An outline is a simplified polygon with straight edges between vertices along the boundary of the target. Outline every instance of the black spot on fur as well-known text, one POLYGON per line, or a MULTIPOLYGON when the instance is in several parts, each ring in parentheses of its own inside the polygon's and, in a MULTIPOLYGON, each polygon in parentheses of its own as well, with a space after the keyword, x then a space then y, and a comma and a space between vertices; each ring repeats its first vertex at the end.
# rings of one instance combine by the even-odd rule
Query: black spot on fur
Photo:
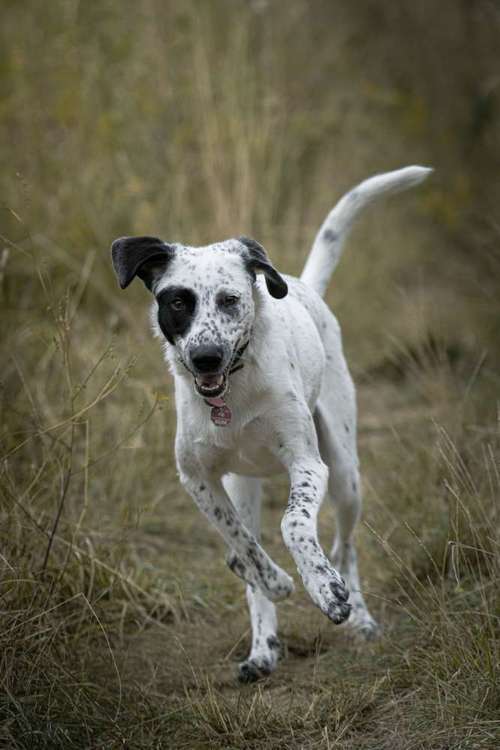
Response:
POLYGON ((349 596, 349 592, 345 588, 341 586, 336 582, 332 581, 329 585, 332 592, 341 602, 346 602, 349 596))
POLYGON ((325 229, 322 236, 324 241, 328 243, 332 243, 338 239, 338 234, 334 231, 330 229, 325 229))
POLYGON ((280 650, 281 646, 279 639, 275 636, 269 636, 267 639, 267 644, 270 650, 280 650))

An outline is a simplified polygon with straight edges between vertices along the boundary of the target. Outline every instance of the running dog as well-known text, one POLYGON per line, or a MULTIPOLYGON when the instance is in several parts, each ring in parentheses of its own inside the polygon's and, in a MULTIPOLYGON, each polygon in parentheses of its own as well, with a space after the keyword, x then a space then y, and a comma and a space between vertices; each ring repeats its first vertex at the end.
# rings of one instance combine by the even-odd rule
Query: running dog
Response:
POLYGON ((290 483, 288 503, 281 522, 282 536, 311 600, 336 624, 344 622, 359 635, 371 638, 379 627, 367 609, 360 587, 353 533, 361 508, 361 492, 356 441, 356 404, 354 387, 343 355, 339 323, 322 299, 354 219, 376 197, 418 185, 432 170, 415 166, 369 178, 346 194, 330 212, 317 235, 300 279, 278 273, 261 244, 245 236, 196 248, 151 237, 122 237, 112 243, 112 260, 121 288, 126 288, 137 275, 153 295, 152 323, 155 333, 165 341, 165 356, 174 378, 177 416, 175 455, 181 483, 228 545, 228 566, 245 582, 252 627, 252 643, 249 657, 239 665, 239 679, 248 683, 274 671, 280 653, 275 602, 288 596, 295 590, 292 578, 272 560, 260 544, 261 479, 286 470, 290 483), (336 536, 329 558, 320 546, 317 533, 317 514, 326 493, 332 499, 337 512, 336 536))

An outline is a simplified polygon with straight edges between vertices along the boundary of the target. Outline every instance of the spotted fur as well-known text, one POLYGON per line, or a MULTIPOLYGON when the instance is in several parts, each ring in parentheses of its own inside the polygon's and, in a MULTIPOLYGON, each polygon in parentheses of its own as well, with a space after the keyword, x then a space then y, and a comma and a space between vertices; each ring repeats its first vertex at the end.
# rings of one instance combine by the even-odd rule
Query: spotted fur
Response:
POLYGON ((122 238, 113 243, 113 261, 122 287, 138 274, 154 295, 151 318, 154 331, 165 343, 165 356, 174 376, 177 414, 175 451, 180 481, 229 546, 228 565, 246 584, 252 627, 252 643, 249 657, 240 666, 240 680, 250 682, 274 671, 281 651, 278 635, 275 602, 290 595, 295 587, 289 575, 273 562, 260 544, 260 502, 262 478, 285 470, 291 479, 288 503, 281 522, 282 535, 312 601, 336 624, 346 622, 356 632, 369 638, 378 628, 367 608, 360 589, 353 532, 360 513, 361 499, 356 440, 356 408, 354 387, 343 356, 339 325, 322 298, 350 225, 360 210, 378 195, 412 186, 426 177, 429 169, 411 167, 367 180, 340 200, 320 229, 300 280, 279 274, 260 244, 244 237, 201 247, 167 244, 156 238, 122 238), (211 422, 210 407, 194 388, 200 352, 217 352, 215 378, 224 379, 224 399, 232 414, 230 423, 222 427, 211 422), (337 531, 330 557, 322 549, 317 536, 317 514, 326 493, 337 508, 337 531))

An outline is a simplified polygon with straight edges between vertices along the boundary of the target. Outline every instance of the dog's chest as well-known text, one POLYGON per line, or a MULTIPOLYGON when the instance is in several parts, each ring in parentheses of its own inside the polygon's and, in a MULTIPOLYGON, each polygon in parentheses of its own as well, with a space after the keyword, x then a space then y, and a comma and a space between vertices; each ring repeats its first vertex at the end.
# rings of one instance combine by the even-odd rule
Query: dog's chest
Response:
POLYGON ((227 453, 223 459, 224 471, 237 473, 248 476, 263 477, 274 475, 284 470, 283 467, 267 446, 263 444, 258 440, 254 430, 249 428, 241 433, 240 438, 227 453))
POLYGON ((227 473, 237 473, 242 475, 259 477, 270 476, 283 471, 283 467, 273 454, 266 443, 262 438, 262 427, 256 424, 251 424, 241 427, 236 424, 225 427, 218 427, 204 420, 202 424, 198 424, 198 431, 193 446, 202 464, 210 464, 212 470, 221 475, 227 473))

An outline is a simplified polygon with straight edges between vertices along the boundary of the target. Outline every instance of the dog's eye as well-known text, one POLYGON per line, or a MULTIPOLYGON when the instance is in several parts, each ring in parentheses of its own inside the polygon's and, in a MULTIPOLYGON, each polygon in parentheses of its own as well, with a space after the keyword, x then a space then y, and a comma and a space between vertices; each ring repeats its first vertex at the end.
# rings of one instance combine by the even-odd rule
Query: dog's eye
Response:
POLYGON ((236 295, 226 295, 222 298, 221 302, 224 307, 232 307, 236 305, 239 301, 239 297, 236 295))
POLYGON ((170 307, 175 311, 182 311, 184 310, 186 306, 184 301, 179 297, 175 297, 177 298, 172 299, 170 303, 170 307))

